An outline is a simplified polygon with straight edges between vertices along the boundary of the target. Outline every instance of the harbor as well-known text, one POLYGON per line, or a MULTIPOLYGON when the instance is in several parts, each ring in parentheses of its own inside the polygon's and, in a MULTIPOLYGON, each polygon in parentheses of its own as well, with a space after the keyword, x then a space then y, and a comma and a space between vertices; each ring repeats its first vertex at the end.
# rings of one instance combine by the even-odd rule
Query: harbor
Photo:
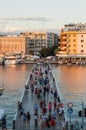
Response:
MULTIPOLYGON (((85 88, 86 90, 85 83, 86 85, 85 78, 85 73, 86 69, 85 66, 69 66, 63 65, 61 66, 53 66, 53 70, 56 78, 56 81, 60 90, 61 94, 60 92, 61 99, 64 104, 65 110, 69 122, 69 120, 67 110, 67 103, 71 101, 74 104, 72 117, 71 120, 73 124, 77 119, 79 122, 79 124, 81 127, 82 119, 81 117, 78 117, 78 111, 81 110, 82 100, 85 104, 86 95, 85 94, 85 88), (74 71, 76 75, 71 78, 71 77, 73 74, 74 71), (84 75, 83 79, 79 78, 82 77, 79 75, 84 75), (74 82, 75 81, 77 82, 74 82)), ((32 65, 24 64, 26 65, 23 64, 19 65, 16 66, 14 65, 9 66, 5 66, 4 69, 1 65, 0 70, 0 74, 3 76, 0 78, 0 82, 4 82, 5 86, 5 89, 3 94, 0 98, 1 98, 0 102, 1 106, 1 108, 5 109, 5 113, 7 116, 7 128, 10 130, 12 129, 12 121, 16 112, 17 108, 16 109, 18 100, 19 101, 22 94, 22 92, 24 89, 25 83, 27 79, 29 73, 30 76, 32 65), (9 83, 9 80, 12 76, 12 79, 9 83), (7 106, 8 99, 10 101, 7 106), (9 71, 9 77, 7 76, 8 74, 9 71), (3 80, 5 77, 5 81, 3 80), (21 78, 18 78, 19 77, 21 78)), ((86 104, 85 105, 86 107, 86 104)), ((85 122, 85 119, 84 120, 85 122)), ((85 123, 84 124, 85 126, 85 123)))
POLYGON ((86 65, 86 55, 74 55, 70 54, 72 55, 68 54, 58 54, 55 56, 49 56, 45 58, 41 58, 40 56, 34 55, 28 55, 23 57, 21 53, 12 53, 10 54, 11 53, 5 55, 0 57, 0 65, 4 65, 2 66, 6 65, 21 64, 32 64, 32 65, 36 63, 37 60, 41 59, 47 61, 45 62, 49 61, 50 64, 56 64, 61 65, 65 64, 70 65, 86 65))
POLYGON ((19 1, 18 0, 12 1, 13 0, 5 1, 3 0, 0 4, 0 130, 86 130, 86 21, 85 14, 86 6, 85 1, 67 1, 59 0, 51 1, 42 0, 35 1, 29 0, 23 1, 25 0, 19 1), (57 11, 60 15, 56 15, 57 11))

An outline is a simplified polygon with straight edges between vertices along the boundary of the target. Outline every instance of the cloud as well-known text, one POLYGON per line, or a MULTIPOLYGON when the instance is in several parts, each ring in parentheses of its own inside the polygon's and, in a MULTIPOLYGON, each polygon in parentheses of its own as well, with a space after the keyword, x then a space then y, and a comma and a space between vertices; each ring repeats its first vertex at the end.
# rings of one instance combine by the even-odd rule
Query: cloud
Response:
POLYGON ((51 20, 45 17, 0 17, 0 21, 51 21, 51 20))
POLYGON ((5 21, 7 22, 3 21, 0 21, 0 24, 8 24, 10 22, 5 21))
POLYGON ((3 33, 7 34, 11 33, 9 34, 17 34, 21 32, 32 31, 30 32, 35 31, 49 32, 53 32, 56 33, 60 31, 61 30, 58 30, 54 28, 49 29, 45 28, 47 29, 41 28, 37 29, 33 28, 35 29, 28 29, 17 27, 9 27, 5 26, 7 27, 1 27, 0 29, 0 33, 2 33, 3 35, 3 33))
POLYGON ((4 34, 2 33, 7 34, 18 34, 22 32, 26 32, 29 31, 27 32, 31 31, 31 32, 35 31, 39 32, 37 31, 42 32, 50 32, 59 33, 60 31, 61 30, 57 30, 53 28, 51 29, 41 29, 43 28, 39 29, 26 29, 13 27, 3 27, 2 31, 0 28, 1 32, 0 30, 0 33, 4 34))
POLYGON ((19 29, 18 28, 10 27, 5 27, 4 30, 5 32, 9 32, 18 31, 19 29))
POLYGON ((21 29, 17 27, 18 28, 14 27, 1 27, 0 30, 1 34, 2 33, 6 32, 4 33, 12 32, 20 32, 24 30, 22 29, 21 29))

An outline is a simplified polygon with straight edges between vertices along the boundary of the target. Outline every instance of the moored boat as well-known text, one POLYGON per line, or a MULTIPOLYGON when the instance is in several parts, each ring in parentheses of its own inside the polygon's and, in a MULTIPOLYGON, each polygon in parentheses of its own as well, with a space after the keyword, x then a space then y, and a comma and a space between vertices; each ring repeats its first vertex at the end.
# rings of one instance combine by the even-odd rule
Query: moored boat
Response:
POLYGON ((6 55, 4 58, 4 65, 19 64, 22 60, 22 58, 21 54, 13 54, 9 55, 6 55))

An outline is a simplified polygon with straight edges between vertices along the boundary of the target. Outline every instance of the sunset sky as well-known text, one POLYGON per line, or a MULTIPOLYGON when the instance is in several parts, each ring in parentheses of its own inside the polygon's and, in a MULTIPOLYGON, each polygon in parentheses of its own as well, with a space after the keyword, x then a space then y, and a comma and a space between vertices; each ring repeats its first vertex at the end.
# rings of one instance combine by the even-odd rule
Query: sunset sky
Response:
POLYGON ((37 31, 39 30, 43 31, 47 30, 52 31, 57 31, 63 28, 64 24, 73 23, 81 23, 79 22, 85 23, 86 21, 86 14, 85 16, 86 10, 86 0, 0 0, 0 32, 4 32, 29 31, 27 30, 31 31, 35 30, 37 31))

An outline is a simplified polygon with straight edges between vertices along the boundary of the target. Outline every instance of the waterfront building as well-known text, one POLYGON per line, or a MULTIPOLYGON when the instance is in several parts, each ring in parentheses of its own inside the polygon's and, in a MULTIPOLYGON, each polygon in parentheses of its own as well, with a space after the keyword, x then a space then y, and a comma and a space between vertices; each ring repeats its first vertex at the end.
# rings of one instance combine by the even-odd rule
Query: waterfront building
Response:
POLYGON ((59 53, 61 54, 65 54, 80 55, 85 55, 86 53, 86 31, 66 31, 68 32, 62 31, 60 37, 60 49, 59 53))
POLYGON ((22 53, 23 55, 28 54, 29 54, 29 38, 22 36, 0 36, 0 52, 4 54, 4 55, 10 53, 22 53))
POLYGON ((78 33, 77 44, 77 50, 78 54, 80 54, 84 55, 85 54, 86 56, 86 31, 82 31, 84 32, 80 32, 78 33))
POLYGON ((34 54, 39 54, 39 51, 44 47, 48 47, 57 46, 58 42, 58 39, 57 34, 56 34, 49 32, 48 33, 44 32, 24 32, 17 36, 0 36, 0 53, 4 55, 8 53, 22 53, 23 55, 27 55, 31 53, 34 54))
POLYGON ((37 54, 39 54, 39 51, 44 47, 51 47, 58 44, 58 41, 57 34, 55 34, 51 32, 24 32, 20 34, 20 36, 24 36, 29 38, 29 45, 30 53, 37 54))

